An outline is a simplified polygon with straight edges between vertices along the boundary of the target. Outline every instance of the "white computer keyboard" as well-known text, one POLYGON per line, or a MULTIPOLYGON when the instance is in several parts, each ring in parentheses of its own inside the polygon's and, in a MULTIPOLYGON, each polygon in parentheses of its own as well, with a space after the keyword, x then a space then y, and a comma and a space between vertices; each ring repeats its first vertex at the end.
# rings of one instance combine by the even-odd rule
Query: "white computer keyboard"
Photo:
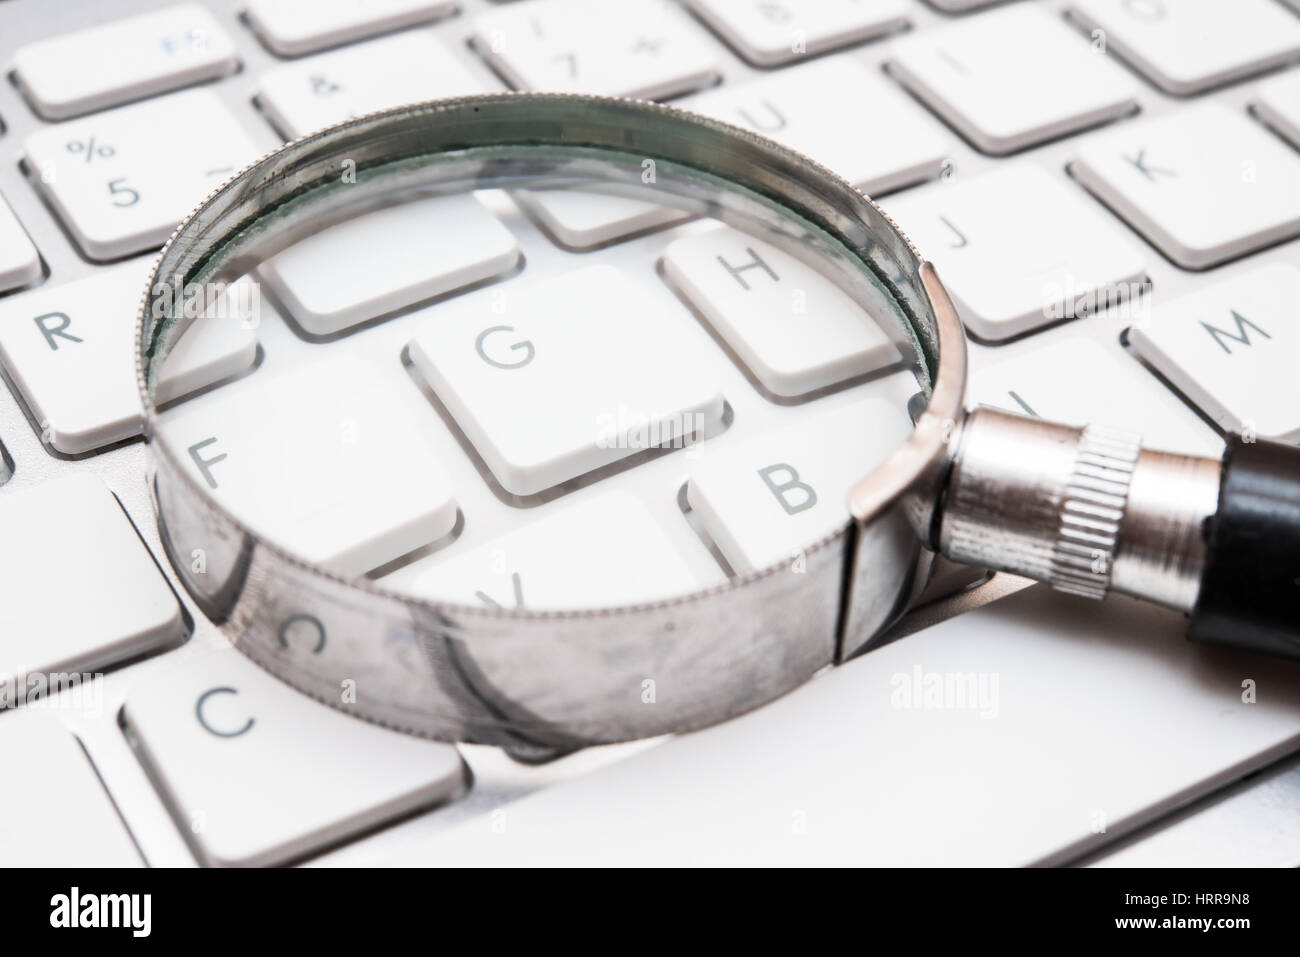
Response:
MULTIPOLYGON (((86 685, 0 714, 0 756, 30 773, 0 790, 0 841, 6 862, 149 865, 628 861, 1026 864, 1091 860, 1126 841, 1112 862, 1299 862, 1300 789, 1294 760, 1218 802, 1218 791, 1300 751, 1300 666, 1185 645, 1177 616, 1115 600, 1102 607, 1056 598, 1005 578, 926 607, 903 626, 910 636, 848 664, 762 711, 691 736, 596 749, 529 766, 493 749, 422 742, 349 719, 284 687, 238 656, 174 583, 154 527, 130 356, 134 307, 153 251, 211 185, 283 139, 384 105, 510 87, 663 97, 790 142, 877 196, 942 273, 972 336, 972 399, 1064 421, 1112 421, 1141 431, 1156 446, 1215 455, 1223 428, 1300 440, 1300 400, 1291 373, 1300 357, 1300 12, 1276 0, 1065 0, 996 4, 975 0, 684 1, 215 0, 209 3, 0 1, 0 62, 15 82, 0 88, 0 506, 0 674, 105 673, 86 685), (973 678, 984 694, 956 711, 900 701, 898 689, 931 676, 973 678)), ((454 260, 321 272, 316 255, 282 255, 260 275, 277 302, 255 329, 220 323, 172 361, 162 387, 175 397, 248 372, 281 345, 343 341, 396 370, 389 380, 334 397, 346 415, 377 423, 435 404, 458 423, 420 454, 369 428, 360 465, 393 473, 390 524, 337 514, 313 544, 320 560, 412 590, 451 589, 466 600, 546 607, 639 600, 647 588, 690 588, 776 559, 844 517, 831 495, 782 525, 754 518, 773 502, 734 479, 776 461, 845 488, 875 451, 850 429, 870 389, 833 387, 880 363, 886 344, 827 330, 795 345, 773 337, 752 295, 775 275, 776 250, 740 249, 665 210, 622 198, 534 193, 439 200, 461 228, 454 260), (600 473, 589 439, 556 432, 541 468, 509 416, 479 417, 481 381, 437 345, 468 297, 525 294, 541 316, 614 285, 629 303, 626 327, 672 309, 698 371, 664 383, 644 361, 611 367, 604 379, 700 418, 718 453, 688 469, 681 451, 600 473), (434 296, 439 323, 374 318, 434 296), (482 553, 504 546, 516 564, 484 582, 482 553)), ((244 441, 311 442, 288 385, 272 419, 244 441)), ((555 343, 570 365, 616 362, 620 352, 588 340, 555 343)), ((219 389, 182 408, 196 436, 222 408, 219 389)), ((389 236, 416 228, 406 207, 369 226, 389 236)))

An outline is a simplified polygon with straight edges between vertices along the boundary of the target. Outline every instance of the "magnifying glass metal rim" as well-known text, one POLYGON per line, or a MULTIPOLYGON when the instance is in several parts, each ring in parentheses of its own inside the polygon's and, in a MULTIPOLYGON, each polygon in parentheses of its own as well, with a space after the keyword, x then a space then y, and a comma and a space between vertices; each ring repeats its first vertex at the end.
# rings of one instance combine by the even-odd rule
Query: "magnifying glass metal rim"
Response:
MULTIPOLYGON (((806 156, 746 130, 667 105, 586 95, 503 93, 435 101, 369 114, 286 143, 238 173, 211 194, 178 226, 159 256, 142 297, 136 329, 137 380, 155 471, 154 494, 163 538, 178 573, 204 612, 224 626, 238 648, 288 683, 328 703, 372 721, 435 737, 549 751, 705 726, 766 702, 806 679, 820 667, 853 654, 899 614, 922 576, 915 572, 881 590, 868 529, 888 517, 894 528, 885 538, 897 548, 907 535, 909 565, 922 561, 955 430, 963 418, 966 354, 963 327, 936 273, 883 211, 846 181, 806 156), (192 253, 199 230, 246 197, 248 188, 303 169, 307 159, 346 152, 418 124, 511 123, 527 114, 535 125, 595 140, 637 130, 649 156, 687 166, 707 152, 712 172, 776 200, 804 216, 803 193, 832 197, 834 214, 889 245, 920 280, 912 292, 927 310, 916 318, 933 326, 916 332, 937 344, 929 402, 905 444, 847 493, 852 520, 801 551, 807 566, 799 585, 787 561, 733 577, 724 584, 658 601, 617 607, 549 611, 466 606, 395 592, 376 580, 348 579, 310 563, 258 533, 218 505, 171 445, 158 440, 160 417, 147 385, 147 352, 155 332, 150 293, 192 253), (624 659, 638 641, 717 643, 718 613, 726 618, 771 622, 775 640, 757 634, 723 654, 685 653, 665 667, 663 654, 648 654, 643 681, 629 688, 626 702, 595 673, 556 679, 570 687, 566 694, 510 689, 495 655, 481 677, 432 678, 438 701, 422 704, 409 672, 431 670, 465 672, 466 664, 439 660, 420 624, 434 622, 440 640, 481 669, 483 645, 519 632, 535 645, 523 656, 541 667, 547 659, 544 645, 590 644, 603 631, 624 659), (283 622, 288 615, 276 582, 375 621, 377 632, 408 629, 419 652, 389 662, 359 639, 344 643, 343 661, 330 661, 287 640, 283 622), (236 593, 215 596, 187 570, 184 540, 225 543, 242 565, 236 593), (636 688, 652 680, 666 693, 692 667, 689 704, 657 709, 634 700, 636 688), (366 674, 376 685, 359 696, 375 704, 341 704, 335 689, 349 673, 366 674), (824 599, 835 591, 832 614, 806 615, 792 593, 824 599), (829 620, 835 633, 808 640, 801 627, 824 631, 829 620), (687 611, 707 605, 706 622, 697 623, 687 611), (642 636, 628 641, 613 637, 629 629, 642 636), (903 595, 885 595, 896 583, 903 595)), ((335 627, 309 608, 296 614, 315 621, 322 647, 335 627)), ((618 681, 620 687, 640 673, 634 665, 618 681)))

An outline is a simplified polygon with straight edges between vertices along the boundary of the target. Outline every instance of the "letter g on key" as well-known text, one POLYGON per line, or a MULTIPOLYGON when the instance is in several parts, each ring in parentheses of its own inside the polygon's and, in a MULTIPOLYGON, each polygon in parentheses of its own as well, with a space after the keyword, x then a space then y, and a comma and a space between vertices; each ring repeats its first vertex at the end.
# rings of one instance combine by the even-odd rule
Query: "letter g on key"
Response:
POLYGON ((489 327, 480 332, 475 341, 476 351, 483 360, 494 367, 507 370, 520 368, 531 362, 536 354, 531 341, 525 340, 512 343, 509 347, 510 352, 522 352, 523 356, 512 361, 500 361, 491 357, 486 350, 485 344, 489 337, 499 333, 511 333, 515 331, 513 327, 501 325, 489 327))

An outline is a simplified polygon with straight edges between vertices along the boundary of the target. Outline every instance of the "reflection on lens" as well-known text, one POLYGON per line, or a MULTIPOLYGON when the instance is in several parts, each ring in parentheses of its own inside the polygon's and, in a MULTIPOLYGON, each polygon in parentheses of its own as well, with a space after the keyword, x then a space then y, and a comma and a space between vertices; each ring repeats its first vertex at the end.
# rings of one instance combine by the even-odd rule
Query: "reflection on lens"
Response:
POLYGON ((464 605, 544 610, 632 604, 685 594, 781 563, 798 574, 804 548, 844 526, 847 490, 903 441, 912 428, 907 403, 926 387, 915 348, 887 288, 817 229, 750 195, 634 162, 497 155, 466 173, 463 164, 413 186, 349 200, 346 184, 249 234, 202 283, 166 293, 186 308, 153 389, 162 408, 158 436, 209 493, 250 529, 297 556, 348 577, 369 577, 396 591, 464 605))

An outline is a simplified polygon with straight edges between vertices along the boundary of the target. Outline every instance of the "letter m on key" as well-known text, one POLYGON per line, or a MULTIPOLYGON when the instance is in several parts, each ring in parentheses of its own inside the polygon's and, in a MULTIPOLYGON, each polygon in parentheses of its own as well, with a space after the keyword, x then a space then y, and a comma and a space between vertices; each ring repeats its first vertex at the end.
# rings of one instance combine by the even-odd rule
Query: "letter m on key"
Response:
POLYGON ((1245 346, 1251 346, 1251 342, 1247 327, 1266 339, 1272 338, 1269 334, 1234 310, 1229 310, 1236 326, 1236 333, 1229 332, 1202 321, 1201 325, 1206 330, 1225 353, 1231 355, 1232 351, 1225 340, 1233 340, 1245 346))

